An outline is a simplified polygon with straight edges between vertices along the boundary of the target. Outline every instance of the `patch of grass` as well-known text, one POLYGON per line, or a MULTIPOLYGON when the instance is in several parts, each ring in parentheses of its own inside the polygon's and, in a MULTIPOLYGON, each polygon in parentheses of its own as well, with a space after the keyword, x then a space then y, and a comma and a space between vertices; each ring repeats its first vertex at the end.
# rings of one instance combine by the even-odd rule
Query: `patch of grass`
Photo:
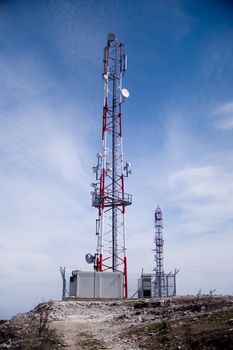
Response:
POLYGON ((149 350, 159 349, 168 350, 181 348, 187 350, 233 350, 233 326, 228 323, 229 319, 233 319, 233 310, 224 310, 200 315, 197 317, 188 317, 170 321, 168 319, 161 322, 152 322, 145 324, 134 326, 125 331, 120 335, 124 338, 127 338, 138 345, 140 349, 151 349, 149 350))

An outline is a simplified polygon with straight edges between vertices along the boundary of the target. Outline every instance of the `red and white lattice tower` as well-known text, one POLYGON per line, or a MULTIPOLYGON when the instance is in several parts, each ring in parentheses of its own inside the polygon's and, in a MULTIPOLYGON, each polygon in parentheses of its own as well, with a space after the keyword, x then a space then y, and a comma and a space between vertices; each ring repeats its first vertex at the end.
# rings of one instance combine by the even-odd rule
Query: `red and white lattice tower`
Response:
POLYGON ((116 272, 122 272, 124 283, 124 297, 128 298, 127 269, 126 247, 125 236, 125 212, 126 206, 132 204, 132 195, 125 193, 124 182, 125 178, 131 173, 130 164, 123 161, 122 122, 122 104, 129 95, 128 91, 122 87, 122 79, 127 68, 127 59, 125 51, 125 45, 119 41, 113 33, 107 35, 107 44, 104 50, 103 66, 104 92, 103 121, 102 119, 102 144, 101 153, 97 154, 97 165, 92 168, 96 176, 96 183, 92 183, 94 189, 92 192, 92 205, 98 209, 98 217, 96 221, 97 249, 94 259, 94 269, 99 272, 111 271, 116 272))
POLYGON ((154 241, 155 245, 155 250, 154 248, 155 253, 154 258, 155 256, 155 264, 156 262, 155 269, 155 296, 159 297, 159 298, 163 297, 164 290, 165 286, 165 279, 163 265, 163 246, 164 242, 163 237, 163 223, 162 212, 159 206, 158 206, 155 211, 155 237, 154 241))

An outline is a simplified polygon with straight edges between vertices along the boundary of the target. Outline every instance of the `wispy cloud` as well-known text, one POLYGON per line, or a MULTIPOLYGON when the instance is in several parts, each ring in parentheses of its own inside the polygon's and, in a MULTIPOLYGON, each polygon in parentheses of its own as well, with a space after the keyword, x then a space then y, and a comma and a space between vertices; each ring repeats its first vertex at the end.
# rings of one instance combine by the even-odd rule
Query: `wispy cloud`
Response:
POLYGON ((211 235, 229 235, 231 231, 229 228, 229 223, 233 220, 231 209, 233 205, 232 194, 233 196, 233 179, 232 172, 227 172, 226 169, 222 169, 219 167, 206 166, 202 167, 185 169, 171 176, 171 185, 175 193, 174 199, 183 212, 183 231, 187 235, 194 235, 193 237, 206 234, 211 235))
POLYGON ((36 58, 29 60, 26 53, 20 60, 20 68, 17 64, 17 58, 8 59, 1 54, 0 61, 0 69, 3 79, 0 88, 2 97, 0 107, 1 116, 0 121, 0 145, 1 165, 0 180, 1 196, 0 209, 1 254, 3 263, 0 268, 2 286, 8 290, 12 289, 12 284, 20 284, 19 293, 24 294, 20 306, 17 298, 13 301, 8 299, 9 295, 1 291, 1 300, 10 308, 21 311, 25 304, 29 308, 44 298, 60 297, 60 277, 57 269, 60 264, 73 267, 78 266, 85 266, 84 253, 94 247, 86 233, 94 229, 94 221, 95 215, 90 206, 89 185, 91 178, 90 145, 87 141, 90 128, 88 111, 81 108, 72 97, 65 99, 62 87, 38 62, 36 58), (36 295, 34 289, 37 284, 41 294, 36 295), (40 288, 47 280, 48 288, 40 288), (10 277, 14 275, 14 283, 10 277))
POLYGON ((217 197, 221 197, 228 196, 229 192, 233 192, 232 174, 228 173, 224 170, 216 167, 210 166, 206 166, 202 167, 198 167, 188 168, 171 175, 170 178, 170 183, 172 187, 178 186, 182 188, 182 193, 186 195, 192 195, 194 199, 212 199, 217 197))
MULTIPOLYGON (((178 278, 179 292, 185 294, 201 288, 209 289, 219 287, 218 292, 223 293, 226 289, 220 287, 220 279, 227 279, 229 261, 232 261, 231 252, 232 232, 231 228, 233 219, 232 213, 233 201, 233 168, 229 160, 229 150, 224 148, 218 148, 216 153, 215 140, 206 139, 205 134, 208 130, 197 132, 193 128, 193 124, 189 125, 188 121, 193 120, 196 111, 191 108, 187 111, 167 111, 164 126, 160 126, 160 131, 164 137, 160 145, 159 150, 155 147, 145 153, 134 165, 135 171, 129 182, 133 182, 134 200, 132 211, 128 210, 128 217, 130 221, 128 233, 130 244, 130 255, 135 262, 140 251, 146 271, 151 271, 153 267, 153 240, 154 236, 153 221, 153 212, 157 204, 161 206, 164 214, 165 270, 169 272, 175 268, 180 268, 181 272, 178 278), (215 270, 215 275, 209 275, 215 270), (224 250, 224 254, 220 253, 224 250)), ((228 112, 232 109, 228 105, 222 110, 228 112)), ((135 263, 139 272, 140 264, 135 263)), ((208 128, 211 128, 211 120, 209 120, 208 128)))
POLYGON ((158 7, 160 8, 163 15, 169 16, 169 22, 171 26, 170 31, 170 35, 176 39, 178 41, 179 41, 188 35, 194 26, 196 21, 194 17, 193 17, 189 14, 182 8, 182 4, 175 0, 171 0, 169 1, 163 1, 159 2, 158 7))
POLYGON ((217 119, 216 126, 223 129, 232 129, 233 127, 233 103, 232 101, 228 101, 217 106, 213 112, 212 113, 217 119))

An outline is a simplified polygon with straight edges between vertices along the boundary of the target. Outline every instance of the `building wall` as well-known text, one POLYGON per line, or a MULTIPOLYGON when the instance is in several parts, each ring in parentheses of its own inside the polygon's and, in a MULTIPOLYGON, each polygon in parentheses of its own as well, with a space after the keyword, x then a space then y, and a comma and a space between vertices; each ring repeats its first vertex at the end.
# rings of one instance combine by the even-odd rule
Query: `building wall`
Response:
POLYGON ((115 298, 113 299, 123 298, 123 274, 118 272, 78 272, 77 277, 75 281, 76 286, 72 286, 72 291, 77 294, 71 296, 79 298, 115 298))
MULTIPOLYGON (((141 276, 141 277, 138 281, 138 297, 141 298, 158 298, 160 297, 158 280, 157 279, 155 274, 146 274, 141 276)), ((164 274, 160 281, 161 283, 160 291, 161 293, 161 298, 171 297, 176 295, 176 275, 172 273, 168 274, 164 274)))

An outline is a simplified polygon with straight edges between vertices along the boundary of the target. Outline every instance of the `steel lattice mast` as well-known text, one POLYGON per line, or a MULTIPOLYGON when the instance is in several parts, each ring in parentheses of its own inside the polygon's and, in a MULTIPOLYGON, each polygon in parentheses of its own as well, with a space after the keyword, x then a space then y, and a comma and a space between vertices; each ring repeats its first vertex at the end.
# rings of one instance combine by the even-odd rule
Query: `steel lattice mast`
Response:
POLYGON ((155 237, 154 241, 155 245, 155 264, 156 262, 155 271, 156 276, 155 283, 155 295, 159 297, 160 299, 163 295, 164 289, 164 280, 163 259, 163 242, 164 244, 163 235, 163 225, 162 212, 159 206, 158 206, 155 211, 155 237))
POLYGON ((123 161, 122 122, 122 104, 129 95, 128 91, 122 88, 122 79, 127 68, 127 59, 125 51, 125 45, 121 42, 117 40, 114 34, 108 34, 107 39, 107 44, 104 50, 103 66, 104 92, 104 100, 102 130, 102 146, 101 153, 97 154, 97 165, 92 168, 96 175, 96 183, 93 183, 94 190, 92 193, 92 205, 98 209, 98 217, 96 221, 97 249, 95 257, 94 266, 95 270, 100 272, 109 271, 122 272, 124 276, 124 296, 128 298, 127 271, 126 244, 125 239, 125 206, 132 204, 132 196, 126 193, 124 189, 124 180, 131 172, 129 163, 123 161))

